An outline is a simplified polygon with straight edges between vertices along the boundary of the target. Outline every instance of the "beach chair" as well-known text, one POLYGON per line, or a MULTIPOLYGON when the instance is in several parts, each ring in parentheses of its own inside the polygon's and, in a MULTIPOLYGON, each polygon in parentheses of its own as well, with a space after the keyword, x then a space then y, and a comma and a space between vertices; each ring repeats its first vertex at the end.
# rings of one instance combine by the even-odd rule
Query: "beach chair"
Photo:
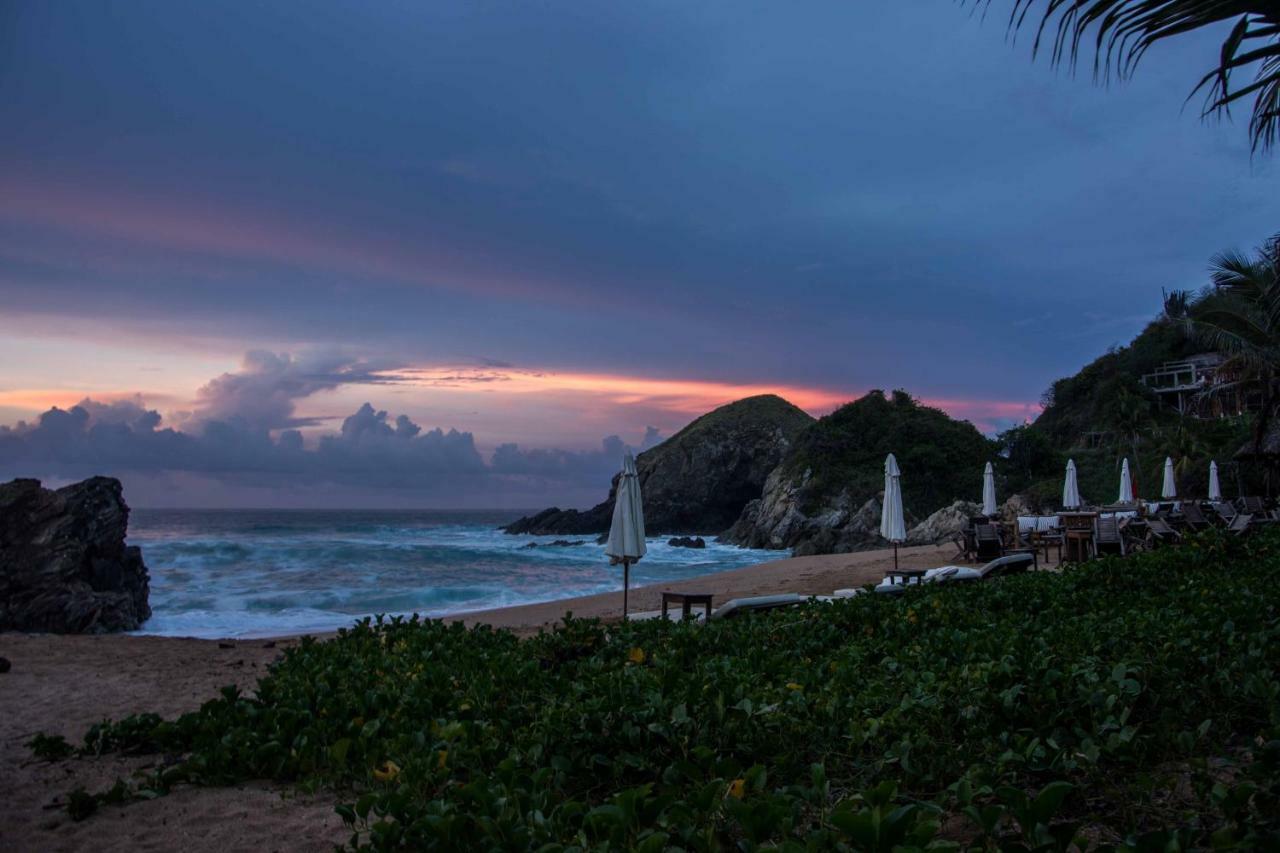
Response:
POLYGON ((1222 524, 1229 525, 1238 514, 1237 510, 1232 503, 1224 501, 1220 501, 1210 504, 1222 524))
POLYGON ((1123 556, 1127 553, 1126 544, 1117 519, 1114 515, 1098 516, 1095 520, 1094 539, 1094 552, 1096 556, 1106 553, 1113 553, 1123 556))
POLYGON ((811 597, 788 593, 783 594, 749 597, 732 599, 711 612, 709 619, 713 621, 740 616, 750 613, 758 612, 800 605, 810 600, 811 597))
POLYGON ((1252 525, 1253 518, 1252 514, 1246 513, 1240 513, 1233 518, 1227 528, 1228 531, 1236 535, 1244 535, 1249 531, 1252 525))
POLYGON ((1210 527, 1211 523, 1204 515, 1199 505, 1195 503, 1184 503, 1182 510, 1183 522, 1188 529, 1194 532, 1202 531, 1210 527))
POLYGON ((957 551, 953 558, 967 562, 976 559, 977 544, 972 524, 958 532, 953 539, 953 543, 957 547, 957 551))
POLYGON ((1064 536, 1062 530, 1056 527, 1041 531, 1037 529, 1032 531, 1030 537, 1031 547, 1037 549, 1043 553, 1044 560, 1048 563, 1050 549, 1056 549, 1057 562, 1061 564, 1064 544, 1064 536))
POLYGON ((1181 538, 1180 534, 1163 518, 1157 515, 1153 515, 1147 519, 1148 535, 1147 533, 1148 544, 1153 546, 1175 542, 1181 538))
POLYGON ((983 523, 974 526, 975 544, 975 558, 980 561, 985 560, 992 560, 1004 555, 1004 545, 997 526, 990 523, 983 523))
POLYGON ((1261 496, 1244 496, 1239 499, 1240 508, 1241 512, 1256 515, 1268 512, 1267 511, 1266 501, 1261 496))
MULTIPOLYGON (((894 595, 901 594, 920 584, 979 581, 1029 571, 1034 563, 1034 555, 1027 553, 1019 553, 999 557, 978 568, 955 566, 947 566, 926 570, 917 584, 895 583, 888 577, 873 589, 875 593, 894 595)), ((861 590, 838 590, 834 593, 837 598, 859 594, 861 590)))

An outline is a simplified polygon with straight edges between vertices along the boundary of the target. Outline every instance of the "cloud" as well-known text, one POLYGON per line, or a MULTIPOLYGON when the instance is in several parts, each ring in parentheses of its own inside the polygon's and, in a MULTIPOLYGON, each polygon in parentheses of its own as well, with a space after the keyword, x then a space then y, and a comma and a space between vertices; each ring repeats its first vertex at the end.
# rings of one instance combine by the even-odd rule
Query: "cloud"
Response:
MULTIPOLYGON (((625 447, 618 435, 604 439, 599 450, 582 452, 553 449, 522 449, 515 443, 499 446, 487 463, 476 448, 472 434, 454 429, 425 429, 405 415, 393 416, 366 403, 344 420, 339 431, 322 435, 311 449, 298 429, 283 429, 274 436, 263 425, 291 421, 289 406, 263 409, 262 400, 293 399, 287 395, 233 395, 219 399, 248 400, 249 418, 233 406, 227 420, 209 419, 207 409, 194 432, 162 426, 162 416, 136 399, 103 403, 89 398, 68 409, 51 408, 34 421, 0 428, 0 477, 33 476, 60 481, 102 474, 153 481, 159 476, 168 488, 185 487, 189 493, 164 495, 166 505, 199 502, 212 483, 223 494, 228 486, 254 490, 255 500, 273 502, 271 495, 298 494, 313 486, 354 490, 361 495, 380 494, 394 501, 456 505, 460 499, 510 505, 524 495, 541 500, 548 494, 570 495, 580 502, 602 499, 625 447)), ((273 375, 290 373, 291 361, 256 360, 273 375)), ((642 443, 658 441, 658 431, 650 426, 642 443)))
POLYGON ((657 427, 653 426, 647 426, 642 440, 639 449, 641 451, 647 450, 661 443, 665 438, 657 427))
POLYGON ((393 365, 372 363, 339 351, 309 350, 296 357, 286 353, 278 354, 263 350, 252 350, 244 355, 241 371, 219 375, 198 390, 196 408, 185 425, 199 429, 210 423, 231 423, 254 432, 319 425, 321 419, 296 417, 296 402, 318 392, 332 390, 344 385, 390 384, 398 380, 386 373, 393 365))

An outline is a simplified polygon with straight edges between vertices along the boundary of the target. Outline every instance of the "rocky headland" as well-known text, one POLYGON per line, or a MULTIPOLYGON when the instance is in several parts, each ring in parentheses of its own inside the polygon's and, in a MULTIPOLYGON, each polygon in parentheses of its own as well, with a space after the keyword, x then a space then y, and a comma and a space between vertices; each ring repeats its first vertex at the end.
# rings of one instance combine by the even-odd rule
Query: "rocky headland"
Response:
MULTIPOLYGON (((733 402, 702 416, 663 443, 640 454, 636 460, 642 491, 646 530, 651 534, 716 534, 726 529, 739 517, 745 504, 759 497, 769 474, 778 466, 798 436, 814 422, 814 418, 776 395, 760 395, 733 402)), ((607 500, 586 511, 552 508, 514 522, 504 528, 507 533, 529 535, 567 535, 600 534, 609 530, 618 482, 615 475, 607 500)))

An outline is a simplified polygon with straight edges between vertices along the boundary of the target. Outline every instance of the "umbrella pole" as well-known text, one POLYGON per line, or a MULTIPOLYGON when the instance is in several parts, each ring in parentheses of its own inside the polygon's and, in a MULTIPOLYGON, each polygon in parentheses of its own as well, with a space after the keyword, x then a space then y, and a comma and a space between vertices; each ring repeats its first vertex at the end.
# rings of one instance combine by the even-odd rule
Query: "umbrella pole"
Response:
POLYGON ((624 621, 626 621, 628 613, 629 572, 629 560, 624 557, 624 621))
POLYGON ((899 567, 898 562, 898 544, 896 541, 893 543, 894 561, 894 570, 897 571, 899 567))

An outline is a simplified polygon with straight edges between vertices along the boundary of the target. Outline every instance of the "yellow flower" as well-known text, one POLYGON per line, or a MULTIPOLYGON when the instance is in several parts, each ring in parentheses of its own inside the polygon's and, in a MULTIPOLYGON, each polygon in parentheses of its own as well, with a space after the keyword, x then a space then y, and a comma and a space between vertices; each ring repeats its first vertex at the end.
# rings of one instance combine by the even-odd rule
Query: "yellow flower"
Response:
POLYGON ((788 690, 796 691, 804 689, 801 684, 794 682, 789 682, 786 686, 788 690))
POLYGON ((741 778, 737 778, 732 781, 728 790, 728 795, 736 799, 742 799, 744 795, 745 784, 745 780, 741 778))
POLYGON ((637 647, 633 647, 628 654, 628 658, 631 663, 640 664, 644 662, 646 658, 646 652, 641 648, 637 647))
POLYGON ((374 777, 379 781, 387 782, 395 780, 398 776, 401 768, 393 761, 387 760, 382 767, 374 770, 374 777))
POLYGON ((907 615, 907 619, 910 623, 915 624, 918 622, 918 617, 914 609, 909 609, 907 615))
POLYGON ((448 755, 449 754, 447 750, 440 750, 438 753, 438 758, 437 765, 439 769, 444 769, 447 763, 448 755))

